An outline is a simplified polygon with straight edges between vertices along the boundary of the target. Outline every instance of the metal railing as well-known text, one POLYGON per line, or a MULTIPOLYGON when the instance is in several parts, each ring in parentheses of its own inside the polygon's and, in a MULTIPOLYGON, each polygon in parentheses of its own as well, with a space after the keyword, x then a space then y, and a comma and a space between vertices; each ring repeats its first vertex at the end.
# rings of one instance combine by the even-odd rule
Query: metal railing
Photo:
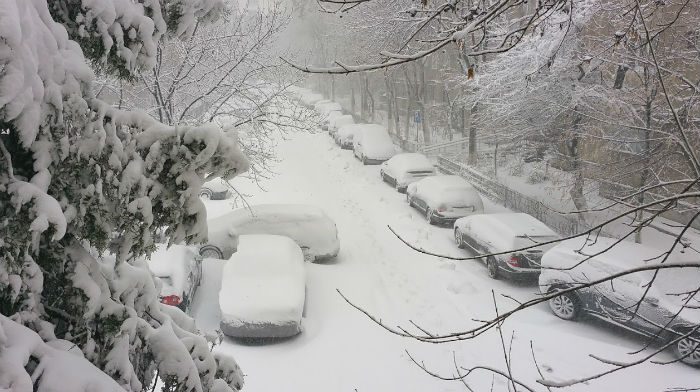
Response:
POLYGON ((437 156, 437 168, 443 172, 461 176, 473 185, 483 195, 511 210, 526 213, 533 216, 564 236, 574 235, 590 229, 585 223, 572 216, 562 214, 549 208, 539 201, 515 191, 461 163, 442 156, 437 156))

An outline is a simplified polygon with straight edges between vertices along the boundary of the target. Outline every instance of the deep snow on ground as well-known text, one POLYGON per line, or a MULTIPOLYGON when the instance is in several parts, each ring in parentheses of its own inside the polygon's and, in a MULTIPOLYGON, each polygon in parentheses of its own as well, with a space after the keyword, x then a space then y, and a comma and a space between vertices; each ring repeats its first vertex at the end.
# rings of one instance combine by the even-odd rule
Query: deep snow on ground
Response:
MULTIPOLYGON (((437 345, 392 335, 346 303, 336 291, 340 291, 352 301, 391 326, 401 325, 412 330, 411 321, 434 333, 455 332, 478 324, 477 320, 494 316, 494 295, 500 312, 516 305, 504 295, 523 300, 536 296, 537 284, 490 280, 480 261, 454 261, 419 253, 406 247, 386 227, 390 225, 407 240, 427 250, 453 256, 468 255, 453 244, 451 229, 429 226, 419 212, 408 207, 404 196, 380 181, 377 166, 364 166, 353 158, 352 152, 338 149, 326 134, 300 134, 279 143, 278 175, 263 183, 265 193, 241 178, 233 182, 241 190, 252 195, 249 203, 309 203, 321 207, 337 223, 341 250, 336 260, 323 264, 307 264, 307 294, 302 333, 295 338, 266 342, 243 342, 227 338, 218 349, 232 353, 246 374, 246 391, 402 391, 466 391, 460 382, 436 380, 410 361, 406 351, 429 368, 447 376, 455 374, 454 359, 461 367, 484 365, 507 371, 498 331, 493 330, 473 340, 437 345)), ((639 358, 641 354, 629 354, 644 347, 644 340, 592 321, 568 322, 556 318, 544 303, 510 318, 503 326, 503 335, 510 352, 513 375, 537 390, 547 390, 535 383, 540 377, 532 359, 534 352, 541 371, 548 379, 565 380, 586 376, 609 368, 588 355, 617 360, 639 358)), ((698 370, 675 362, 669 365, 646 364, 567 389, 573 391, 663 391, 672 387, 699 387, 698 370)), ((209 331, 219 327, 218 293, 223 261, 210 259, 204 261, 204 277, 191 311, 200 327, 209 331)), ((510 385, 502 378, 484 370, 476 370, 466 380, 475 391, 508 391, 510 385)), ((231 210, 231 201, 207 201, 211 218, 231 210)), ((485 199, 486 212, 504 211, 485 199)), ((671 360, 671 354, 664 354, 660 359, 671 360)))

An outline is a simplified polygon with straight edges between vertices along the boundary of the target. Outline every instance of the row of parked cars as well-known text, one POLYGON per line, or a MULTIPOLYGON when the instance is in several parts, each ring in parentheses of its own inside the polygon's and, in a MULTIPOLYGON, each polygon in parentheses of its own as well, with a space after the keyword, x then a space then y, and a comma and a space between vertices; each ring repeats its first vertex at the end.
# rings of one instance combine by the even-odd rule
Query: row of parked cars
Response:
MULTIPOLYGON (((537 279, 542 295, 562 294, 548 301, 552 312, 564 320, 574 320, 585 314, 664 343, 673 350, 681 361, 696 366, 700 365, 700 301, 695 294, 700 277, 698 271, 663 270, 630 274, 611 281, 588 286, 594 280, 651 263, 650 258, 660 251, 642 245, 603 237, 581 237, 564 241, 556 232, 534 217, 523 213, 485 213, 484 204, 477 190, 462 177, 440 174, 427 157, 418 153, 398 153, 384 127, 373 124, 355 124, 352 116, 344 114, 337 103, 325 101, 318 94, 300 91, 301 102, 313 108, 325 119, 322 126, 342 149, 352 149, 355 156, 365 164, 379 164, 379 175, 384 182, 405 194, 407 203, 422 213, 428 223, 452 227, 455 245, 481 257, 489 278, 537 279)), ((186 265, 177 277, 187 276, 188 281, 197 282, 201 274, 201 256, 226 259, 219 298, 222 314, 221 331, 233 337, 279 337, 290 336, 300 332, 305 293, 304 260, 319 261, 336 256, 339 247, 335 225, 320 209, 310 206, 284 205, 259 205, 233 211, 209 222, 209 241, 199 248, 200 272, 183 251, 178 259, 186 265)), ((189 303, 192 293, 188 285, 176 284, 164 277, 163 302, 177 305, 189 303)), ((202 198, 228 197, 228 187, 215 181, 202 187, 202 198)))
MULTIPOLYGON (((347 114, 329 112, 324 126, 337 144, 344 149, 352 149, 355 156, 365 164, 380 164, 379 174, 384 182, 405 194, 407 203, 422 213, 429 224, 451 226, 455 245, 477 255, 485 255, 481 259, 490 278, 527 279, 537 280, 542 295, 562 294, 547 301, 554 315, 566 320, 574 320, 585 314, 661 342, 673 350, 680 361, 700 367, 700 295, 696 294, 700 278, 700 272, 669 269, 632 273, 610 281, 588 286, 596 280, 651 263, 660 251, 643 245, 611 238, 584 236, 563 241, 558 233, 536 218, 524 213, 485 213, 483 202, 477 190, 460 176, 440 174, 427 157, 419 153, 398 153, 384 127, 373 124, 355 124, 347 114)), ((339 110, 337 104, 319 100, 314 107, 322 113, 328 108, 339 110)))

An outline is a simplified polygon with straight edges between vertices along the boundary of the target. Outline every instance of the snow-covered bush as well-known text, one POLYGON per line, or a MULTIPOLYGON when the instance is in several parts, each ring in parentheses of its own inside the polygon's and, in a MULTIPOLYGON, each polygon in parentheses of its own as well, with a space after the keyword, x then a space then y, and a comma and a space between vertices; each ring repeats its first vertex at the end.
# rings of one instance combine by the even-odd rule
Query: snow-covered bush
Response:
POLYGON ((547 180, 548 176, 546 172, 545 171, 538 168, 533 168, 529 173, 526 181, 530 184, 538 184, 543 182, 547 180))
POLYGON ((523 163, 519 161, 517 161, 517 162, 509 167, 509 173, 511 176, 520 177, 524 174, 524 170, 523 163))
MULTIPOLYGON (((214 18, 222 6, 221 0, 124 1, 82 1, 8 0, 0 8, 0 310, 3 326, 0 336, 0 390, 10 387, 17 376, 38 388, 55 360, 32 369, 21 357, 3 355, 8 349, 7 329, 19 324, 34 330, 45 343, 67 341, 78 347, 86 359, 113 379, 123 390, 138 391, 151 384, 156 373, 170 391, 217 391, 241 389, 242 376, 234 361, 216 358, 187 315, 163 311, 151 273, 139 257, 153 251, 156 230, 164 226, 171 242, 198 242, 206 238, 206 212, 197 194, 205 176, 230 178, 248 169, 248 161, 239 150, 235 131, 223 131, 212 123, 196 126, 166 126, 141 113, 116 110, 92 96, 93 73, 86 60, 120 77, 151 66, 157 41, 164 35, 188 36, 197 22, 214 18)), ((79 365, 63 376, 74 380, 89 376, 79 365)), ((44 345, 35 342, 30 355, 40 360, 44 345)), ((51 390, 75 391, 72 385, 58 382, 51 390)))

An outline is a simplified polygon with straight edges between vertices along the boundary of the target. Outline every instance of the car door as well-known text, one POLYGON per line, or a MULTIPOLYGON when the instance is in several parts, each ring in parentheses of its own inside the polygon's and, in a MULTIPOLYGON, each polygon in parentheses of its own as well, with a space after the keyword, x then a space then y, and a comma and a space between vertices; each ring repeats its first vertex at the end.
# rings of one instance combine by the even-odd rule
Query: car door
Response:
MULTIPOLYGON (((639 279, 639 274, 630 274, 595 286, 600 290, 601 295, 599 303, 603 314, 612 321, 640 333, 648 334, 653 329, 653 325, 649 323, 643 313, 647 312, 648 308, 648 304, 643 300, 644 290, 639 279)), ((617 268, 614 272, 621 272, 617 268)))
POLYGON ((414 203, 419 209, 425 212, 427 208, 427 204, 421 191, 421 187, 418 183, 416 186, 416 190, 413 197, 414 203))

